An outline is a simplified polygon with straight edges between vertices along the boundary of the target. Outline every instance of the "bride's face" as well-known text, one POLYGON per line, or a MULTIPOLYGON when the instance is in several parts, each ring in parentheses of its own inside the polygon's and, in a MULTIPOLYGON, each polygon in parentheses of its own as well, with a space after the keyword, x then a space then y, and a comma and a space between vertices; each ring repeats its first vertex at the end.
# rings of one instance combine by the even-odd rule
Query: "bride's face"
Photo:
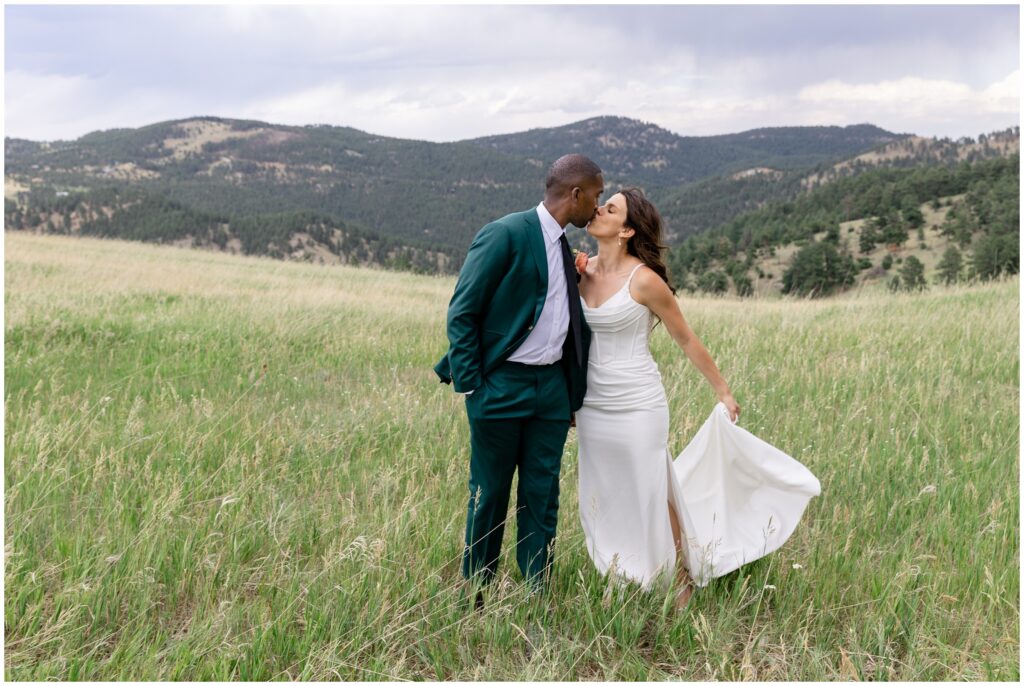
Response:
POLYGON ((606 203, 598 209, 596 214, 587 227, 588 232, 596 238, 611 237, 619 236, 625 238, 633 234, 632 229, 624 228, 627 216, 627 201, 622 194, 617 193, 610 197, 606 203))

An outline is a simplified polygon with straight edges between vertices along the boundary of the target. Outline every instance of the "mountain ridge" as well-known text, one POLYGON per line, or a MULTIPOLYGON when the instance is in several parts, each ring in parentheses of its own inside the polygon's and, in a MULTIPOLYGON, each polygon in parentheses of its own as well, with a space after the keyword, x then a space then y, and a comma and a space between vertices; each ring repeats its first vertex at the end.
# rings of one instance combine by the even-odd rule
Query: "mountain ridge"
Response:
MULTIPOLYGON (((450 272, 458 269, 474 232, 495 217, 536 204, 542 193, 545 169, 555 157, 573 150, 590 151, 605 171, 608 194, 625 185, 642 185, 661 210, 672 242, 725 221, 776 196, 802 192, 793 180, 910 138, 867 124, 844 127, 767 127, 709 137, 681 136, 651 123, 620 117, 597 117, 554 128, 444 143, 394 138, 329 124, 287 125, 209 116, 163 121, 141 127, 93 132, 72 141, 39 142, 5 138, 7 227, 43 231, 144 236, 143 240, 187 241, 196 245, 297 259, 323 259, 450 272), (156 214, 143 215, 129 209, 141 204, 156 214)), ((570 239, 585 245, 588 235, 570 227, 570 239)))
POLYGON ((613 182, 623 177, 658 186, 673 186, 724 173, 739 171, 739 167, 778 164, 786 168, 813 166, 830 157, 840 159, 855 151, 861 152, 909 135, 892 133, 873 125, 790 127, 763 127, 735 133, 709 136, 682 136, 650 122, 615 116, 600 116, 557 127, 533 129, 524 132, 476 138, 469 142, 514 155, 553 157, 555 149, 586 154, 593 158, 609 157, 607 152, 622 153, 628 150, 643 150, 648 155, 639 161, 628 157, 609 159, 602 167, 613 182), (797 155, 780 155, 780 145, 790 146, 802 139, 797 155), (808 137, 818 137, 817 143, 808 145, 808 137))

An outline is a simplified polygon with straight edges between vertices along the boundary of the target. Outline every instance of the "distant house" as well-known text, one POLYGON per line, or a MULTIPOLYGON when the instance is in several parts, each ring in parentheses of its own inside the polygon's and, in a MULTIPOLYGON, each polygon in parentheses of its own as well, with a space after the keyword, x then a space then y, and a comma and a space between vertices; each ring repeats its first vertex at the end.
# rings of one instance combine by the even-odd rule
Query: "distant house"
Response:
POLYGON ((69 193, 68 191, 56 191, 56 196, 59 197, 66 197, 70 194, 69 193))

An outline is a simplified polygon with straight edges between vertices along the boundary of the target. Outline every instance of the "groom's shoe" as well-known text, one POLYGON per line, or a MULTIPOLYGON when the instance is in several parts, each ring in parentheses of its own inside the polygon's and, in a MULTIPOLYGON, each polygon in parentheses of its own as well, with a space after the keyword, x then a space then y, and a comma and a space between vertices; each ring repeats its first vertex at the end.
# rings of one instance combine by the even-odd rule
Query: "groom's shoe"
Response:
POLYGON ((526 626, 525 637, 526 641, 525 650, 526 659, 529 660, 538 652, 542 651, 547 642, 547 635, 543 625, 540 621, 532 620, 526 626))
POLYGON ((483 612, 485 605, 483 590, 476 585, 467 580, 462 580, 461 601, 466 610, 472 610, 476 612, 483 612))

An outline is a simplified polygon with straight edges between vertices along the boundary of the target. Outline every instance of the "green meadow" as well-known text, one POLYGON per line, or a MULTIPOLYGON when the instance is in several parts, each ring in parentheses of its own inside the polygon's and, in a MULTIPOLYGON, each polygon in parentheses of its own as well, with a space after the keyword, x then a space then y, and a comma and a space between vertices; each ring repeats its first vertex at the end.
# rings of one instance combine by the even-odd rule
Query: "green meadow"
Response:
MULTIPOLYGON (((571 431, 564 455, 559 532, 549 593, 528 597, 514 562, 514 509, 506 535, 502 571, 483 612, 468 611, 458 584, 468 477, 468 430, 462 401, 430 371, 446 347, 443 321, 455 279, 277 261, 122 242, 5 233, 4 493, 5 677, 12 680, 854 680, 1019 680, 1019 280, 936 288, 919 294, 857 293, 820 301, 679 296, 684 314, 715 359, 742 408, 741 425, 806 464, 823 484, 794 535, 779 551, 709 584, 679 613, 669 596, 610 586, 592 569, 578 520, 575 434, 571 431)), ((659 326, 651 343, 670 397, 673 453, 681 450, 715 405, 710 387, 659 326)))

